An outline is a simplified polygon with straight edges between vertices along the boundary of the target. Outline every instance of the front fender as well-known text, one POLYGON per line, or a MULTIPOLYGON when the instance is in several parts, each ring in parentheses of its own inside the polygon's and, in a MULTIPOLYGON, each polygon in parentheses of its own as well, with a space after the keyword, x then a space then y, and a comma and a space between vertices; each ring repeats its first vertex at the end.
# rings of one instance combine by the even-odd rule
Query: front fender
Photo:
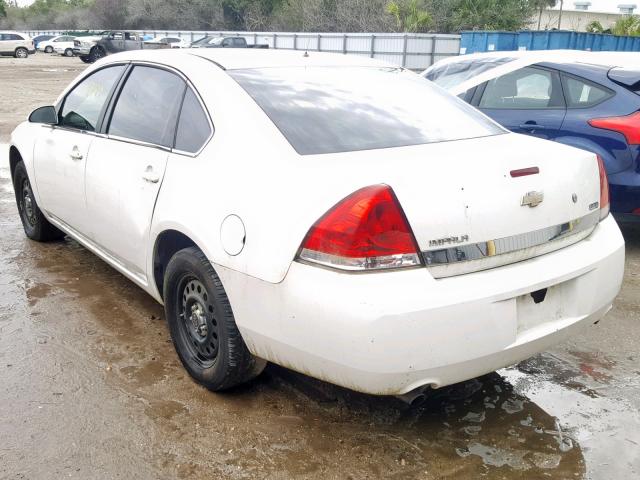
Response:
MULTIPOLYGON (((12 133, 9 148, 11 150, 18 153, 25 165, 29 177, 36 202, 40 204, 40 200, 35 174, 33 156, 35 141, 38 136, 41 125, 29 123, 25 121, 19 125, 12 133)), ((11 176, 13 181, 13 171, 11 171, 11 176)))

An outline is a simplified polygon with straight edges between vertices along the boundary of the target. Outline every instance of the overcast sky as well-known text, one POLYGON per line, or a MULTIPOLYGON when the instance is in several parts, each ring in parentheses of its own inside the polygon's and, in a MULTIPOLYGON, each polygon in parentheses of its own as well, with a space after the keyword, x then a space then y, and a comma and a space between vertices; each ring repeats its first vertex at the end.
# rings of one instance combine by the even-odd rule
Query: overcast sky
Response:
MULTIPOLYGON (((614 12, 618 12, 617 6, 620 4, 640 4, 640 0, 589 0, 592 4, 589 9, 591 11, 614 12)), ((574 9, 574 0, 564 0, 564 8, 569 9, 574 9)), ((35 0, 18 0, 18 5, 30 5, 35 0)), ((556 8, 559 8, 559 0, 556 8)), ((636 10, 636 13, 640 13, 640 10, 636 10)))

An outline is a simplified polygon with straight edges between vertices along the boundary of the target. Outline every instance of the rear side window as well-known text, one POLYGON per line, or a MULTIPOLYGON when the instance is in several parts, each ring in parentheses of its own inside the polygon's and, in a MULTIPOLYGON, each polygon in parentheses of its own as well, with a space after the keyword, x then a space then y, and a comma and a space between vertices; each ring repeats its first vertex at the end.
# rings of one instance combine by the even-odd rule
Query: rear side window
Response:
POLYGON ((66 96, 60 114, 59 122, 61 126, 88 131, 95 131, 99 119, 112 90, 126 68, 123 64, 99 70, 83 80, 66 96))
POLYGON ((17 34, 3 34, 1 39, 7 41, 21 41, 25 39, 21 36, 17 34))
POLYGON ((179 120, 176 136, 175 149, 185 152, 196 153, 205 145, 212 133, 212 130, 207 116, 193 91, 189 88, 186 93, 183 104, 179 120))
POLYGON ((227 73, 238 82, 264 111, 298 153, 303 155, 331 153, 405 146, 486 136, 504 133, 503 129, 470 106, 433 85, 421 77, 398 68, 348 67, 290 67, 237 70, 231 70, 227 73))
POLYGON ((489 109, 539 109, 563 107, 562 91, 557 73, 539 68, 526 67, 493 79, 487 83, 479 107, 489 109))
POLYGON ((174 139, 177 117, 185 87, 184 81, 178 76, 168 71, 157 68, 141 66, 135 66, 120 93, 112 115, 108 134, 162 146, 171 147, 174 139))
POLYGON ((567 105, 568 108, 582 108, 595 106, 613 95, 612 91, 604 87, 580 78, 563 75, 564 88, 567 105))

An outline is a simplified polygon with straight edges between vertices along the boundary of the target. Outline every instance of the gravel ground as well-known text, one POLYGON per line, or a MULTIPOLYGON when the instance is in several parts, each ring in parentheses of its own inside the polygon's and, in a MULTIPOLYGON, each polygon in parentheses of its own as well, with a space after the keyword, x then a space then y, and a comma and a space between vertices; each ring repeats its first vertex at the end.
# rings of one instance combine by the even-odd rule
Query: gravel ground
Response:
MULTIPOLYGON (((39 244, 26 240, 17 215, 4 147, 0 147, 0 430, 0 479, 99 478, 315 478, 522 479, 637 478, 640 474, 640 355, 638 351, 640 287, 640 228, 623 228, 627 243, 627 266, 624 287, 608 317, 572 340, 519 365, 433 393, 425 405, 412 410, 396 399, 360 395, 271 365, 254 383, 226 394, 212 394, 192 382, 179 363, 170 341, 162 308, 136 286, 71 240, 50 244, 39 244)), ((85 67, 79 60, 38 54, 22 61, 0 57, 0 142, 7 142, 12 129, 35 107, 52 103, 65 85, 85 67)))

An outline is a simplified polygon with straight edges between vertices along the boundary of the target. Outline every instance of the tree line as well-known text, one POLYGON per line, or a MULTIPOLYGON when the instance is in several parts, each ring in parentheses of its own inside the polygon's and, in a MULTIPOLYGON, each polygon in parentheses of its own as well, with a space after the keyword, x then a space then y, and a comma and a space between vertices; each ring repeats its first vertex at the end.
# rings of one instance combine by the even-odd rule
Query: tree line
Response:
POLYGON ((133 29, 211 30, 358 32, 425 32, 454 33, 464 30, 515 30, 528 27, 532 18, 544 8, 556 2, 551 0, 37 0, 27 7, 19 7, 14 0, 0 0, 0 29, 65 29, 69 30, 126 28, 133 29))

